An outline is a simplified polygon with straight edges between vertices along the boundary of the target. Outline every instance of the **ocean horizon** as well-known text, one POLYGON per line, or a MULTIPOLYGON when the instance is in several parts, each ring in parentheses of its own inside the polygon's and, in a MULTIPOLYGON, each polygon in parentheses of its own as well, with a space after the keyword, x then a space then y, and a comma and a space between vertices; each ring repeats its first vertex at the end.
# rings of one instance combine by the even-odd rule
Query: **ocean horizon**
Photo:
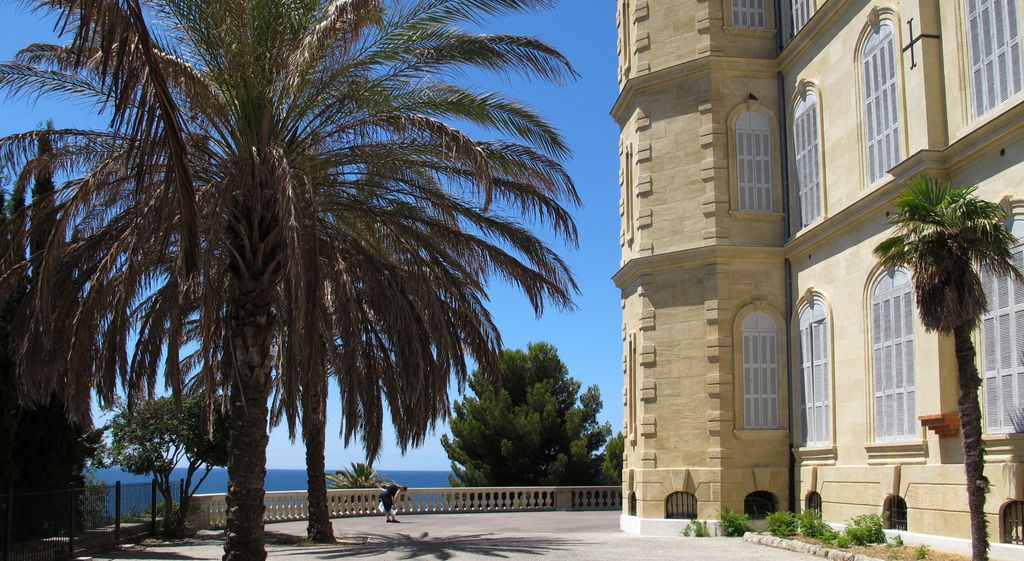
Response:
MULTIPOLYGON (((378 470, 379 474, 387 480, 406 485, 413 488, 436 487, 451 487, 448 478, 452 473, 446 470, 378 470)), ((265 491, 288 491, 305 490, 307 486, 306 469, 268 469, 265 481, 265 491)), ((91 470, 91 476, 110 484, 120 480, 122 484, 145 483, 151 480, 149 476, 131 474, 117 467, 91 470)), ((214 468, 203 482, 196 494, 219 493, 226 493, 228 477, 226 468, 214 468)), ((185 468, 175 468, 172 479, 177 480, 184 478, 186 473, 185 468)), ((331 474, 341 470, 328 470, 325 474, 331 474)))

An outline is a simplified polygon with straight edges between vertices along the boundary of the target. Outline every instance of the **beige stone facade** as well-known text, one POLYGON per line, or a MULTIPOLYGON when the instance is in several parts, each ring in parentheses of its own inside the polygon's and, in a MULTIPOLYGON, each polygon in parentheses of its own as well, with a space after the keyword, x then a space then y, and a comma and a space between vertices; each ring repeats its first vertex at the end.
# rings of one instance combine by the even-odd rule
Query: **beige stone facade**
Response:
MULTIPOLYGON (((621 91, 612 113, 621 127, 622 267, 613 279, 621 290, 626 455, 624 474, 624 515, 650 520, 683 515, 713 520, 722 508, 751 509, 751 492, 770 492, 780 510, 806 508, 810 493, 818 493, 825 520, 840 523, 861 513, 882 513, 896 496, 907 503, 906 531, 955 537, 969 537, 960 440, 954 418, 958 393, 951 341, 924 331, 904 293, 905 281, 897 272, 879 271, 871 250, 891 233, 887 213, 900 185, 922 172, 959 184, 978 184, 980 197, 1004 203, 1010 218, 1024 213, 1024 97, 1020 87, 1022 0, 617 0, 621 91), (1004 48, 987 58, 972 41, 986 36, 1004 48), (696 497, 696 507, 678 500, 677 491, 696 497)), ((987 472, 994 485, 987 502, 993 542, 1011 540, 1007 507, 1024 498, 1024 437, 1002 417, 986 426, 987 472)), ((1009 386, 982 399, 987 412, 998 399, 1007 408, 1024 406, 1024 373, 1009 386)), ((1010 347, 1024 354, 1024 311, 1009 309, 1020 328, 1010 347)), ((993 344, 978 330, 979 362, 993 344)))

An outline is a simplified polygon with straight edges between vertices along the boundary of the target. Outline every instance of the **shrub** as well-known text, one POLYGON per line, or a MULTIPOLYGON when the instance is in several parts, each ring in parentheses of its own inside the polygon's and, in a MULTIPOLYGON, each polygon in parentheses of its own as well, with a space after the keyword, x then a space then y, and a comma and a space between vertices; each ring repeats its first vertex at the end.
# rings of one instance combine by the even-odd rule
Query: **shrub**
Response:
POLYGON ((881 517, 875 514, 857 516, 851 520, 844 533, 853 544, 860 546, 864 546, 872 544, 882 544, 886 543, 886 539, 883 528, 883 523, 881 517))
POLYGON ((784 512, 769 513, 766 517, 767 529, 774 536, 782 538, 788 538, 797 534, 799 527, 799 518, 794 513, 784 512))
POLYGON ((829 525, 823 521, 819 512, 812 510, 806 510, 798 515, 801 534, 806 537, 824 540, 827 535, 833 531, 829 525))
POLYGON ((733 511, 724 507, 719 516, 719 521, 721 525, 723 533, 728 537, 742 537, 746 532, 750 531, 749 519, 746 514, 733 511))
POLYGON ((895 535, 890 541, 889 539, 888 545, 892 547, 902 547, 905 545, 903 540, 900 535, 895 535))
POLYGON ((845 534, 838 534, 837 532, 834 542, 835 546, 843 549, 851 547, 852 543, 851 538, 845 534))
POLYGON ((682 535, 688 537, 710 537, 710 532, 706 523, 699 520, 692 520, 682 531, 682 535))
POLYGON ((925 545, 919 545, 913 549, 916 561, 924 561, 930 558, 930 550, 929 546, 925 545))

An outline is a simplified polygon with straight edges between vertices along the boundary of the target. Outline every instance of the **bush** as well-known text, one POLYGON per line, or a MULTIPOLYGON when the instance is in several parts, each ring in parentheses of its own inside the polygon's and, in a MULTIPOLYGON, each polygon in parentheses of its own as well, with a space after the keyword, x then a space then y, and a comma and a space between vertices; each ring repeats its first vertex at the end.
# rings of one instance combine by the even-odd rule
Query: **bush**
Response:
POLYGON ((728 537, 742 537, 746 532, 750 531, 749 518, 746 514, 735 512, 727 508, 723 508, 719 515, 719 521, 721 525, 723 533, 728 537))
POLYGON ((901 535, 897 535, 890 540, 889 539, 888 545, 892 547, 902 547, 905 545, 901 535))
POLYGON ((766 517, 767 529, 774 536, 782 538, 788 538, 797 534, 800 525, 799 518, 794 513, 784 512, 769 513, 766 517))
POLYGON ((835 546, 843 549, 851 547, 852 543, 851 538, 845 534, 838 534, 837 532, 834 542, 835 546))
POLYGON ((875 514, 857 516, 851 520, 844 533, 854 545, 863 546, 874 544, 882 544, 886 543, 886 539, 883 528, 883 523, 881 517, 875 514))
POLYGON ((929 546, 925 545, 919 545, 914 548, 914 556, 917 561, 923 561, 927 560, 930 556, 930 550, 929 546))
POLYGON ((710 532, 706 523, 699 520, 692 520, 682 531, 682 535, 688 537, 710 537, 710 532))
POLYGON ((823 521, 819 512, 812 510, 806 510, 798 515, 799 519, 800 531, 802 535, 811 538, 824 540, 829 533, 833 532, 830 526, 823 521))

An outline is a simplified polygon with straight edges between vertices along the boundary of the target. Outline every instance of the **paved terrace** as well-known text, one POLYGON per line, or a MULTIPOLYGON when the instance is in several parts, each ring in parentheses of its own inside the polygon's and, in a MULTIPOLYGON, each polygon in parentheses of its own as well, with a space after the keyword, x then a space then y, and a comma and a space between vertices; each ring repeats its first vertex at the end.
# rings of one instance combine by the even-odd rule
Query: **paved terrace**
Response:
MULTIPOLYGON (((532 559, 586 561, 657 561, 661 560, 726 561, 821 561, 817 558, 745 543, 742 539, 641 537, 622 533, 618 528, 619 512, 549 512, 400 515, 401 524, 386 524, 382 516, 338 519, 333 522, 341 543, 335 546, 295 546, 296 537, 304 535, 306 522, 286 522, 267 525, 268 556, 273 560, 354 560, 369 559, 392 560, 477 560, 532 559)), ((218 532, 203 532, 199 537, 184 541, 162 543, 101 555, 95 559, 141 560, 221 559, 223 543, 218 532)))

